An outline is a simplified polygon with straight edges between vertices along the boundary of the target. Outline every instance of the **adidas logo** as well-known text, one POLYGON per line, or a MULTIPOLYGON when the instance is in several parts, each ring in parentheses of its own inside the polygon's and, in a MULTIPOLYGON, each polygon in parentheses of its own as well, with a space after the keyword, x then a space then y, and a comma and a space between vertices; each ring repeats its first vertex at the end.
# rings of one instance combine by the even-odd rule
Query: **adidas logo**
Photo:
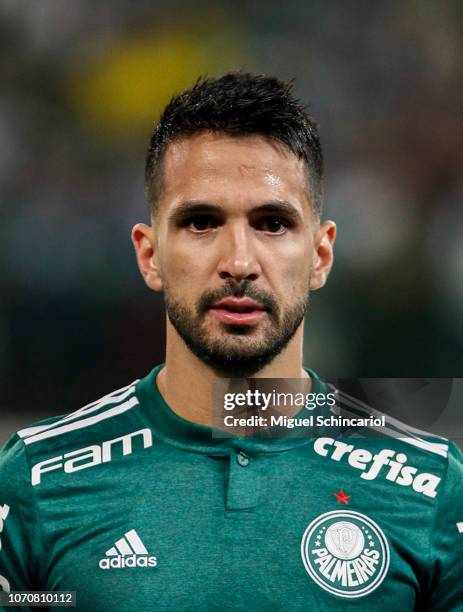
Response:
POLYGON ((146 548, 135 530, 133 529, 124 534, 124 537, 117 541, 113 547, 106 551, 106 557, 100 560, 99 567, 104 570, 111 569, 141 567, 156 567, 158 559, 154 556, 150 556, 146 548))

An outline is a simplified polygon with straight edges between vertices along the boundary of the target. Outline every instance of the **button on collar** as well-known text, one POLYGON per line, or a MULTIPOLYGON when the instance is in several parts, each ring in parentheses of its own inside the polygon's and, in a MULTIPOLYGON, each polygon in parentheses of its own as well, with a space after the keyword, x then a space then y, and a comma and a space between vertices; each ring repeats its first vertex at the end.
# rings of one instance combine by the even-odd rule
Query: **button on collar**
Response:
POLYGON ((249 465, 250 461, 250 457, 248 457, 244 452, 240 452, 236 455, 236 459, 237 463, 242 467, 245 467, 249 465))

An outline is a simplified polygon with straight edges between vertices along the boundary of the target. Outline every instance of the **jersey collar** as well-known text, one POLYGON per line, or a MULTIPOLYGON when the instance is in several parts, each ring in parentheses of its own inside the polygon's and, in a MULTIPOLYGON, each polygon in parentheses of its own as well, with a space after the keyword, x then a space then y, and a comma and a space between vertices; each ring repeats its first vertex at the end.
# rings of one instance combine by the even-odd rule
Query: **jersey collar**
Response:
MULTIPOLYGON (((159 437, 169 444, 196 452, 217 455, 227 455, 233 449, 253 454, 279 452, 306 445, 313 441, 315 431, 311 428, 301 432, 301 428, 285 429, 283 437, 267 438, 249 436, 224 438, 223 433, 216 429, 189 421, 176 414, 163 399, 156 382, 157 375, 165 364, 159 364, 148 375, 137 384, 136 393, 141 405, 153 429, 159 437)), ((326 386, 312 370, 305 368, 312 380, 312 393, 326 393, 326 386)), ((304 416, 308 416, 306 410, 304 416)))

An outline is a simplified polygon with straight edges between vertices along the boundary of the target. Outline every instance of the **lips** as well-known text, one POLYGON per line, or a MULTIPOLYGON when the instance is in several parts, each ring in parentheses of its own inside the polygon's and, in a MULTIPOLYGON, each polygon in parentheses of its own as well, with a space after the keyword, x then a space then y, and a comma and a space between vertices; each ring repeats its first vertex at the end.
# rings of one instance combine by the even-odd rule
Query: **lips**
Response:
POLYGON ((263 305, 247 297, 240 298, 228 297, 218 302, 210 309, 211 313, 224 323, 235 325, 254 325, 262 319, 266 314, 266 310, 263 305))

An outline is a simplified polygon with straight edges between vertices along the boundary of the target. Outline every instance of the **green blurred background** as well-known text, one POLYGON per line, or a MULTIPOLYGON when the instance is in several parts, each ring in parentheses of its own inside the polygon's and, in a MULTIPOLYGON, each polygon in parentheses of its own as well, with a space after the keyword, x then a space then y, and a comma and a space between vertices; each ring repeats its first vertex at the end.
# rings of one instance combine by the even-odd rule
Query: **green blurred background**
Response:
POLYGON ((372 2, 356 0, 219 1, 87 0, 0 0, 0 412, 0 442, 15 428, 42 417, 67 412, 141 376, 164 357, 164 317, 162 299, 147 290, 138 274, 129 238, 132 224, 148 220, 143 192, 143 163, 149 135, 159 112, 171 95, 203 76, 238 68, 296 79, 296 90, 319 122, 326 157, 325 212, 339 223, 336 265, 327 287, 314 295, 306 327, 306 363, 325 377, 446 377, 463 375, 463 143, 461 59, 463 55, 463 4, 458 1, 393 0, 372 2))

